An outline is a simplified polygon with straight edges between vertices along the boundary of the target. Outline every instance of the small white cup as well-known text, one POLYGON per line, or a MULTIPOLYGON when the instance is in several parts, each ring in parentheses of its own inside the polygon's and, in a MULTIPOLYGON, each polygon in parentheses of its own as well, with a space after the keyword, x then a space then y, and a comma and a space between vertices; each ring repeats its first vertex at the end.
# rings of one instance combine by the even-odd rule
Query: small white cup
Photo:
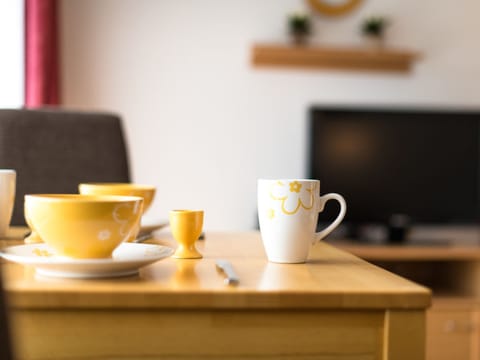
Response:
POLYGON ((0 169, 0 237, 5 236, 10 225, 14 204, 15 197, 16 181, 16 171, 11 169, 0 169))
POLYGON ((279 263, 302 263, 306 261, 311 247, 324 238, 340 224, 346 212, 346 204, 344 199, 340 194, 332 193, 320 196, 320 181, 303 179, 280 179, 276 180, 258 179, 258 212, 261 235, 265 250, 269 261, 279 263), (316 233, 318 214, 323 211, 326 202, 333 199, 340 203, 340 211, 337 217, 330 225, 320 232, 316 233))

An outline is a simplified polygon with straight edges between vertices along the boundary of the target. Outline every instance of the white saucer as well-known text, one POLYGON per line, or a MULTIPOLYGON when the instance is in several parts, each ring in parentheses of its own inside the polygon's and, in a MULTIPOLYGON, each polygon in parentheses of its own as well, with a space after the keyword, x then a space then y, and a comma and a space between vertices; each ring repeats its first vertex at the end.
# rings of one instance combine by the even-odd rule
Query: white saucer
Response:
POLYGON ((96 278, 130 276, 138 273, 139 268, 173 255, 173 249, 165 246, 150 244, 123 243, 113 251, 112 258, 98 259, 74 259, 56 255, 53 249, 46 244, 28 244, 8 247, 0 251, 0 256, 8 260, 18 263, 35 267, 37 274, 50 277, 73 278, 96 278))

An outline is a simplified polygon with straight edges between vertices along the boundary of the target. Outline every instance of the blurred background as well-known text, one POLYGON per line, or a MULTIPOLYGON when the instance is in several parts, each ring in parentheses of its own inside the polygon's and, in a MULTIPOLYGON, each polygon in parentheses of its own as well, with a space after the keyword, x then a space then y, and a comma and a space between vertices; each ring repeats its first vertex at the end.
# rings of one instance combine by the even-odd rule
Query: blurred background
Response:
MULTIPOLYGON (((172 208, 203 208, 205 212, 205 228, 217 230, 248 230, 256 227, 256 178, 304 177, 308 175, 308 116, 310 107, 321 105, 367 105, 478 108, 480 104, 479 62, 480 50, 478 43, 480 3, 472 0, 413 1, 365 0, 350 13, 335 18, 313 12, 305 1, 297 0, 201 0, 81 0, 58 0, 58 17, 60 88, 60 105, 65 108, 114 111, 123 117, 129 147, 133 181, 157 185, 157 196, 149 213, 164 219, 172 208), (289 43, 287 16, 295 11, 306 12, 313 19, 309 43, 328 46, 365 46, 365 39, 360 30, 362 22, 369 16, 380 15, 389 19, 384 46, 418 52, 420 56, 409 73, 252 67, 252 47, 257 43, 289 43)), ((0 107, 20 107, 24 105, 23 84, 23 0, 2 0, 0 4, 0 39, 3 48, 0 62, 0 107)))

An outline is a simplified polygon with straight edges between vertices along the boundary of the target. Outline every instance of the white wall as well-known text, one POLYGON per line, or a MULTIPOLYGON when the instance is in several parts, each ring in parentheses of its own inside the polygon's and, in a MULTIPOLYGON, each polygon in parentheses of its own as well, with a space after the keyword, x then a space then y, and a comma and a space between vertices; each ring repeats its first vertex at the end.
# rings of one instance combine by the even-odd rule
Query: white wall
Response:
POLYGON ((14 108, 21 107, 24 102, 24 10, 24 0, 0 0, 0 98, 0 108, 14 108))
POLYGON ((239 230, 254 228, 256 221, 256 179, 260 177, 302 177, 306 176, 307 110, 311 104, 333 103, 356 104, 413 104, 480 107, 480 46, 478 42, 480 2, 473 0, 366 0, 354 14, 334 20, 317 16, 315 42, 338 44, 359 44, 362 40, 357 30, 362 18, 372 14, 384 14, 390 17, 389 45, 419 50, 423 55, 412 73, 406 75, 324 71, 258 70, 250 66, 250 48, 254 41, 281 41, 286 39, 285 18, 290 11, 306 7, 301 0, 82 0, 62 0, 64 94, 65 106, 77 108, 114 110, 125 119, 135 182, 157 184, 158 194, 150 213, 151 217, 166 218, 171 208, 204 208, 206 212, 205 229, 239 230))

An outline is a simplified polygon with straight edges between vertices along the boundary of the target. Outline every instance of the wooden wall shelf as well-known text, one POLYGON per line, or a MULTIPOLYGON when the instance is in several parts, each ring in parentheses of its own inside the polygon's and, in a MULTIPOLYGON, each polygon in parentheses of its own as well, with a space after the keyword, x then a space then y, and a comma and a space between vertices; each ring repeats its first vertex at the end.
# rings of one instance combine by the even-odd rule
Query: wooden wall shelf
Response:
POLYGON ((323 47, 308 45, 304 46, 256 44, 252 50, 252 65, 260 67, 291 67, 317 69, 357 70, 380 71, 407 72, 411 69, 414 60, 418 58, 418 54, 408 51, 390 49, 344 48, 323 47))

